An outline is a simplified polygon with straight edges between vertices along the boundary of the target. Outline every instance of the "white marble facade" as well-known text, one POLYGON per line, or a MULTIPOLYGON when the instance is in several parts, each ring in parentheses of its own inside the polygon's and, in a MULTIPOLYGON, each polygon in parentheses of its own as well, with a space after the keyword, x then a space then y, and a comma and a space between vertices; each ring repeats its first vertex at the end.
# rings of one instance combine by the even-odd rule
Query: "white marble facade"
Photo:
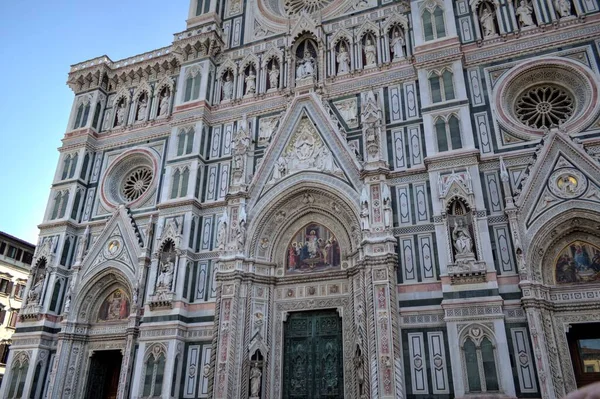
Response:
POLYGON ((600 343, 598 301, 600 297, 600 200, 599 5, 597 0, 525 0, 517 2, 474 0, 358 1, 191 0, 186 29, 167 47, 117 62, 103 56, 71 66, 68 82, 75 96, 29 279, 30 285, 12 344, 0 398, 312 398, 320 388, 330 398, 560 398, 600 374, 584 343, 600 343), (292 338, 299 319, 309 314, 333 319, 331 340, 320 360, 304 357, 292 338))

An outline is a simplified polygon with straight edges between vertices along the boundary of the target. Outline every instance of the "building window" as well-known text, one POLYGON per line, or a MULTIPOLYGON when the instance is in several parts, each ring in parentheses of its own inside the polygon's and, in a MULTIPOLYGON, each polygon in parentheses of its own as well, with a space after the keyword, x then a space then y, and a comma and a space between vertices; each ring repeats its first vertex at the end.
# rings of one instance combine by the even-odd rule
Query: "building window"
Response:
POLYGON ((499 392, 499 386, 495 354, 495 347, 491 339, 484 331, 482 327, 472 327, 466 335, 462 344, 463 358, 465 365, 467 382, 466 386, 468 393, 483 392, 499 392))
POLYGON ((0 343, 0 364, 5 365, 7 360, 9 351, 10 345, 5 342, 1 342, 3 343, 0 343))
POLYGON ((176 198, 183 197, 187 195, 189 175, 189 170, 187 167, 182 170, 178 169, 174 172, 173 177, 171 192, 171 199, 176 198))
POLYGON ((181 130, 178 135, 177 148, 177 156, 186 155, 192 153, 193 148, 194 136, 194 129, 190 129, 186 132, 185 130, 181 130))
POLYGON ((453 81, 453 76, 452 72, 446 69, 442 72, 434 71, 430 73, 429 79, 431 98, 432 103, 436 103, 455 99, 455 95, 453 81))
POLYGON ((74 124, 73 129, 76 129, 81 128, 86 126, 90 110, 90 104, 89 102, 86 104, 80 104, 77 109, 76 119, 74 124))
POLYGON ((55 196, 53 208, 51 216, 51 220, 64 217, 68 201, 69 194, 68 190, 64 190, 66 191, 61 191, 57 192, 55 196))
POLYGON ((15 298, 20 299, 24 296, 23 295, 25 289, 25 285, 20 283, 18 283, 15 285, 14 296, 15 298))
POLYGON ((2 278, 1 280, 0 278, 0 293, 3 294, 8 295, 11 293, 12 285, 11 281, 7 279, 2 278))
POLYGON ((12 259, 16 259, 17 257, 17 248, 11 245, 9 245, 8 250, 6 256, 12 258, 12 259))
POLYGON ((198 99, 200 95, 200 91, 201 75, 197 68, 192 68, 187 74, 185 83, 184 102, 186 102, 198 99))
POLYGON ((10 314, 9 322, 8 323, 8 327, 12 328, 16 328, 16 326, 18 319, 18 311, 11 311, 10 314))
POLYGON ((438 152, 442 152, 452 150, 456 150, 462 148, 462 143, 459 120, 453 113, 449 118, 444 118, 440 117, 436 120, 434 125, 436 134, 438 148, 438 152))
POLYGON ((82 168, 80 174, 80 179, 85 180, 89 163, 90 157, 89 153, 86 153, 84 157, 82 168))
POLYGON ((24 386, 29 364, 27 355, 22 353, 17 356, 17 359, 14 360, 11 372, 11 378, 8 390, 8 398, 11 399, 21 398, 23 396, 24 386))
MULTIPOLYGON (((22 260, 23 263, 30 264, 32 263, 33 255, 32 253, 28 252, 24 252, 24 254, 22 260)), ((1 250, 0 252, 1 254, 1 250)))
POLYGON ((445 37, 446 36, 444 16, 444 12, 442 8, 437 5, 433 7, 428 7, 424 10, 422 14, 423 28, 425 41, 429 41, 445 37))
POLYGON ((161 396, 162 392, 164 374, 165 364, 165 355, 163 349, 159 346, 155 346, 150 354, 147 358, 145 365, 143 392, 143 397, 146 398, 157 397, 161 396))
POLYGON ((77 165, 78 159, 78 155, 76 152, 73 156, 69 155, 66 155, 63 161, 63 169, 61 177, 61 180, 74 177, 75 171, 77 165))

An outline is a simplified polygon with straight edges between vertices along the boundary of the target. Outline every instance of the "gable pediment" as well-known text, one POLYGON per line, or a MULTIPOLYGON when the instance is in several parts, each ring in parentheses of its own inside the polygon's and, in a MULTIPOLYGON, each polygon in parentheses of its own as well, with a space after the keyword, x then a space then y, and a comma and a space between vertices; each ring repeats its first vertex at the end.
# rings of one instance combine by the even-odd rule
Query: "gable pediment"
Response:
POLYGON ((102 269, 104 264, 110 261, 118 263, 124 266, 119 269, 134 281, 136 275, 137 265, 137 260, 143 248, 141 237, 134 222, 126 208, 121 205, 114 213, 105 226, 102 232, 92 245, 89 251, 82 261, 82 285, 102 269))
POLYGON ((538 152, 536 162, 530 167, 529 176, 525 178, 521 193, 516 203, 520 210, 521 218, 524 222, 526 230, 545 214, 555 208, 568 201, 575 201, 583 206, 593 203, 600 204, 600 169, 594 160, 585 151, 580 145, 574 143, 570 138, 560 131, 553 131, 548 134, 538 152))
POLYGON ((341 180, 356 190, 355 184, 360 180, 359 172, 360 165, 345 139, 334 122, 314 94, 310 94, 294 101, 281 120, 280 126, 272 140, 250 186, 250 193, 257 200, 280 182, 291 176, 306 172, 313 172, 327 175, 341 180))

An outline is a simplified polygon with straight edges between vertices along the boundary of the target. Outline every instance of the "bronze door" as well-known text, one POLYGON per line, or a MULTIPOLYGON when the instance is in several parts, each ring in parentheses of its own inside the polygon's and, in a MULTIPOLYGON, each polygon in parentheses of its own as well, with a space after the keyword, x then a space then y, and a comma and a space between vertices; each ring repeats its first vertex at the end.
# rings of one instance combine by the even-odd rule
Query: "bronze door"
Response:
POLYGON ((336 310, 326 311, 304 312, 292 313, 284 325, 284 356, 283 395, 284 399, 343 399, 343 375, 342 326, 340 318, 336 310))
POLYGON ((111 351, 96 351, 92 356, 89 373, 87 388, 86 399, 116 399, 122 360, 122 356, 120 351, 109 350, 111 351))

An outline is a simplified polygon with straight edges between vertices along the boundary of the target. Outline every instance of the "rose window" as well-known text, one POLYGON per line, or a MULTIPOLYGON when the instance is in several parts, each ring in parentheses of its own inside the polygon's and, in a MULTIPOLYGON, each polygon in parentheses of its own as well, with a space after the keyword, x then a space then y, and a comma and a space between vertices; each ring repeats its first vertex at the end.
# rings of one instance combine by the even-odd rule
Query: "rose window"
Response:
POLYGON ((285 9, 288 15, 298 14, 304 11, 308 13, 313 13, 324 8, 334 0, 285 0, 285 9))
POLYGON ((153 173, 151 169, 147 167, 140 167, 140 168, 133 170, 124 180, 122 191, 125 198, 129 201, 133 201, 139 198, 147 191, 150 186, 152 182, 153 177, 153 173))
POLYGON ((570 119, 574 112, 575 108, 575 102, 570 93, 560 87, 554 86, 544 85, 535 87, 523 92, 516 102, 515 111, 518 118, 521 122, 528 126, 536 128, 549 128, 560 125, 570 119))

